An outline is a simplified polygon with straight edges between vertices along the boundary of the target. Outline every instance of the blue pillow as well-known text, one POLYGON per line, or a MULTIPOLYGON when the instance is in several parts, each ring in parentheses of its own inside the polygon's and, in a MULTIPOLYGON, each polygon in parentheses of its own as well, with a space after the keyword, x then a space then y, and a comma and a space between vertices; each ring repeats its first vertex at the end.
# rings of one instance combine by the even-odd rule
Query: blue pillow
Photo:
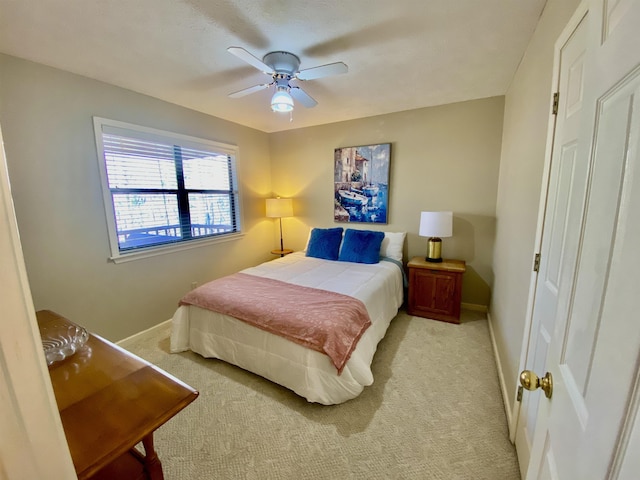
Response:
POLYGON ((342 247, 339 254, 339 261, 353 262, 358 263, 372 264, 379 263, 379 255, 382 242, 384 238, 384 232, 362 230, 346 229, 342 247))
POLYGON ((306 256, 330 260, 338 260, 338 255, 342 239, 343 227, 338 227, 336 228, 330 228, 326 229, 314 228, 311 233, 306 252, 306 256))

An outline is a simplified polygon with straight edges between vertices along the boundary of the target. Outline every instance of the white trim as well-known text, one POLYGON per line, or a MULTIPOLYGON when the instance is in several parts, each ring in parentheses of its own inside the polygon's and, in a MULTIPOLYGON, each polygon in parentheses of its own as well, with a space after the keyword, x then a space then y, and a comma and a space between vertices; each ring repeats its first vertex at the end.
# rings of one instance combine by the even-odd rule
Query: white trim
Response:
POLYGON ((490 313, 487 310, 487 318, 489 329, 492 347, 494 355, 498 376, 500 386, 507 419, 507 422, 510 434, 510 439, 511 443, 514 443, 514 437, 512 434, 511 429, 515 427, 513 424, 513 412, 506 385, 504 373, 496 341, 490 313))
POLYGON ((486 313, 488 313, 488 307, 489 306, 480 304, 464 303, 465 302, 461 303, 461 308, 467 309, 468 310, 481 312, 486 313))
POLYGON ((3 310, 3 320, 0 325, 0 417, 0 477, 16 479, 48 478, 53 479, 75 479, 76 475, 66 440, 43 351, 25 266, 10 188, 8 173, 0 129, 0 262, 3 266, 0 270, 0 297, 3 310))
POLYGON ((638 437, 639 437, 637 430, 640 425, 640 368, 636 372, 636 378, 632 385, 632 393, 630 397, 629 406, 624 417, 623 425, 618 443, 613 455, 609 478, 612 479, 630 478, 624 476, 625 472, 629 474, 628 470, 634 470, 634 475, 637 470, 629 465, 639 462, 630 460, 637 457, 637 453, 632 453, 637 451, 638 437))
POLYGON ((209 237, 201 239, 172 244, 146 248, 146 249, 132 251, 115 256, 109 257, 110 261, 117 264, 150 257, 167 254, 179 251, 187 250, 204 246, 238 240, 244 237, 244 233, 236 233, 232 234, 227 234, 223 236, 215 237, 209 237))
POLYGON ((155 336, 157 332, 161 330, 171 323, 172 319, 167 320, 162 322, 143 331, 134 334, 130 336, 115 342, 118 345, 125 348, 133 343, 137 341, 144 340, 155 336))
POLYGON ((243 233, 244 218, 242 206, 238 168, 239 150, 238 146, 172 132, 99 117, 93 117, 94 131, 98 164, 99 168, 107 228, 111 255, 108 259, 114 263, 120 263, 194 248, 240 238, 243 233), (137 250, 120 252, 116 226, 115 214, 109 186, 104 153, 103 135, 105 131, 147 140, 164 142, 168 139, 174 139, 179 141, 181 145, 193 148, 209 147, 214 151, 227 155, 231 158, 232 181, 231 190, 235 199, 236 206, 235 219, 237 232, 199 239, 194 239, 168 244, 146 247, 137 250))
POLYGON ((94 126, 99 134, 100 139, 102 136, 102 125, 107 126, 107 129, 113 132, 119 129, 124 130, 121 134, 132 131, 137 133, 139 138, 144 138, 150 140, 166 140, 166 138, 174 138, 180 140, 185 144, 196 148, 200 145, 208 145, 224 154, 235 155, 238 153, 238 147, 235 145, 177 133, 138 125, 120 121, 112 120, 100 117, 93 117, 94 122, 94 126))

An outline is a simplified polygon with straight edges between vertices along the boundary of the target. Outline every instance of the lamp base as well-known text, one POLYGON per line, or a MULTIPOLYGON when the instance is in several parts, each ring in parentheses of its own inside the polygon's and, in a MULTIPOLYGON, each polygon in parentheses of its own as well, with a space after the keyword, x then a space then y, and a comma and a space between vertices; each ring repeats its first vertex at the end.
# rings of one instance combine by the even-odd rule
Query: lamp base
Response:
POLYGON ((431 237, 428 241, 428 250, 427 255, 425 259, 427 262, 434 263, 441 263, 443 260, 441 256, 441 250, 442 240, 437 237, 431 237))

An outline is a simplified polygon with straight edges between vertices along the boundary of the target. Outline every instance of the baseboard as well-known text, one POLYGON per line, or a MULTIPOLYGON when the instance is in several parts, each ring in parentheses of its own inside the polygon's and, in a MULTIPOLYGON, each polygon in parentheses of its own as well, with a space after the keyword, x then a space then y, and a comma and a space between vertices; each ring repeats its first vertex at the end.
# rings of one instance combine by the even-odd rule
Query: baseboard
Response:
POLYGON ((145 330, 137 333, 131 336, 116 342, 115 343, 121 347, 125 347, 136 341, 145 339, 153 336, 160 330, 168 326, 173 319, 169 319, 145 330))
POLYGON ((466 303, 462 302, 460 307, 468 310, 477 311, 485 313, 488 313, 488 308, 486 305, 476 304, 466 303))
POLYGON ((511 400, 508 396, 504 374, 499 354, 498 353, 497 345, 492 324, 492 319, 490 314, 487 310, 487 317, 491 341, 498 374, 499 382, 501 390, 510 436, 512 438, 511 432, 512 428, 512 419, 513 415, 511 407, 511 400))

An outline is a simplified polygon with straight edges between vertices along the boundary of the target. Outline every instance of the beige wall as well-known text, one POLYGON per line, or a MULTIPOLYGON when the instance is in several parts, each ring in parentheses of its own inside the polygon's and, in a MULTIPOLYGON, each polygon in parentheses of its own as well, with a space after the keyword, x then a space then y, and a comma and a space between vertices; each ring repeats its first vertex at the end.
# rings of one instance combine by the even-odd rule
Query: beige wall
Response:
POLYGON ((274 257, 267 253, 278 244, 277 223, 264 217, 264 197, 272 194, 294 197, 295 218, 283 219, 285 247, 303 249, 310 226, 333 226, 333 149, 337 147, 392 142, 389 224, 373 227, 382 230, 408 232, 405 256, 425 255, 427 239, 417 236, 420 210, 452 210, 454 214, 454 237, 444 239, 443 256, 467 260, 462 302, 487 306, 493 281, 492 259, 495 230, 495 210, 504 100, 498 97, 428 108, 272 134, 270 135, 100 82, 8 56, 0 55, 0 118, 4 131, 8 166, 29 279, 36 309, 50 308, 115 341, 170 318, 181 295, 190 288, 192 282, 200 283, 274 257), (109 248, 92 123, 93 115, 238 145, 245 232, 243 239, 119 264, 108 262, 109 248))
POLYGON ((497 224, 494 259, 495 280, 490 312, 496 344, 509 399, 514 398, 523 336, 534 253, 536 249, 535 240, 549 117, 551 113, 552 72, 555 41, 578 4, 579 0, 549 0, 507 94, 505 104, 503 140, 500 167, 497 206, 497 224))
POLYGON ((27 271, 36 309, 51 309, 113 340, 118 340, 171 318, 179 299, 195 281, 200 283, 271 258, 269 252, 273 247, 273 222, 264 218, 264 197, 271 193, 271 174, 267 134, 90 79, 0 54, 0 121, 2 125, 9 173, 27 271), (237 240, 119 264, 110 263, 107 259, 110 255, 92 120, 93 115, 238 145, 239 150, 238 166, 241 182, 245 237, 237 240))
POLYGON ((450 210, 454 212, 453 238, 443 239, 443 256, 468 261, 468 270, 464 280, 463 302, 488 306, 493 275, 491 266, 495 227, 495 208, 503 116, 503 96, 403 112, 271 134, 270 138, 272 165, 273 190, 278 195, 294 198, 294 217, 283 221, 286 246, 296 249, 304 248, 310 227, 349 226, 333 222, 333 148, 391 142, 392 146, 389 196, 388 225, 355 224, 355 228, 368 228, 391 231, 406 231, 408 238, 405 248, 405 258, 426 254, 426 238, 418 236, 420 212, 424 210, 450 210))

